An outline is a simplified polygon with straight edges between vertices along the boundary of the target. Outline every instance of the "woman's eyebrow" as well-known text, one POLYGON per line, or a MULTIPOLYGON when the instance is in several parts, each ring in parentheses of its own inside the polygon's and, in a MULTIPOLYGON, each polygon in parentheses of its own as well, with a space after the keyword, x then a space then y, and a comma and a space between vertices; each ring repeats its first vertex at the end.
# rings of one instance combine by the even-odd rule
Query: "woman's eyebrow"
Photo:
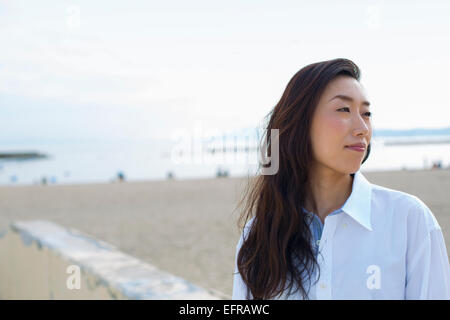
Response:
MULTIPOLYGON (((352 102, 354 101, 353 98, 350 97, 345 95, 340 94, 338 95, 337 95, 328 101, 334 100, 333 99, 337 98, 347 101, 352 102)), ((364 100, 362 103, 363 105, 370 106, 370 102, 364 100)))

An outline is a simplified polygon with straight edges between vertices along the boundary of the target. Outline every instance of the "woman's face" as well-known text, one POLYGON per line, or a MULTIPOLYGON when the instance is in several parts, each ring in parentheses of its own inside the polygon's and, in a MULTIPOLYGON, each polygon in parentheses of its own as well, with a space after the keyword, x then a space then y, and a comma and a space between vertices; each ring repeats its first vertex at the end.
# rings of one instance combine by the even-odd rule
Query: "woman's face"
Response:
POLYGON ((348 174, 353 173, 359 170, 363 159, 367 151, 367 147, 371 140, 372 132, 372 126, 368 101, 364 90, 360 83, 352 77, 342 75, 333 79, 326 87, 320 99, 312 119, 311 136, 313 155, 316 165, 323 166, 342 173, 348 174), (345 147, 356 143, 364 143, 366 146, 363 152, 353 150, 345 147))

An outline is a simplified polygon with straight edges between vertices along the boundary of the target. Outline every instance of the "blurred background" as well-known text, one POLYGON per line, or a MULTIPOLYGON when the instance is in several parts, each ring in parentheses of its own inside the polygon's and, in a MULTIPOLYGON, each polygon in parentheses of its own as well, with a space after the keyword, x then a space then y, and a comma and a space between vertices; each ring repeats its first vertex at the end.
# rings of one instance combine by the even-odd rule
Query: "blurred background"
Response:
POLYGON ((450 114, 447 84, 450 71, 450 3, 446 1, 225 1, 10 1, 0 0, 0 222, 6 223, 17 219, 46 219, 77 228, 117 245, 123 250, 197 284, 231 295, 235 248, 239 234, 234 210, 248 176, 257 170, 257 142, 262 133, 261 122, 278 101, 291 77, 306 64, 340 57, 352 59, 362 70, 361 81, 370 98, 374 132, 370 157, 362 167, 369 181, 416 195, 430 207, 440 222, 448 242, 450 171, 450 114))

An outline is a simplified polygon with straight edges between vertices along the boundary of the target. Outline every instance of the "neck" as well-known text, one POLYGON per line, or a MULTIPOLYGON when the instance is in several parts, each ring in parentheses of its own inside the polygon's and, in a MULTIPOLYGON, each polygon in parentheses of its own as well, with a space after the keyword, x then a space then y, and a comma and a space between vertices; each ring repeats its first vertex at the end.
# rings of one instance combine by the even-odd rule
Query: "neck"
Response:
POLYGON ((334 171, 324 171, 313 174, 309 179, 309 190, 311 191, 307 196, 305 202, 305 209, 316 214, 321 220, 323 224, 327 215, 340 208, 341 208, 352 192, 353 178, 350 174, 344 174, 334 171))

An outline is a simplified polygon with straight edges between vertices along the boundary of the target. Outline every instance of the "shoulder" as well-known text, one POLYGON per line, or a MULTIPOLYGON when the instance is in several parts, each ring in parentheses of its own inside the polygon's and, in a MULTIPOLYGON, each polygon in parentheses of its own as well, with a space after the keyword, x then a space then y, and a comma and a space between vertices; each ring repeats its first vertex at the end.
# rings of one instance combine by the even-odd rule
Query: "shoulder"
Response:
POLYGON ((436 229, 440 229, 440 226, 431 209, 418 197, 412 194, 378 185, 372 184, 372 204, 378 208, 382 208, 386 212, 390 212, 408 223, 409 226, 421 224, 424 227, 429 231, 436 229))
POLYGON ((254 223, 255 217, 251 217, 246 223, 241 233, 241 235, 237 244, 237 248, 239 249, 244 241, 245 238, 246 240, 253 224, 254 223))
POLYGON ((247 223, 245 224, 243 232, 242 231, 243 236, 247 237, 247 236, 251 229, 253 225, 255 220, 255 216, 253 217, 247 221, 247 223))

